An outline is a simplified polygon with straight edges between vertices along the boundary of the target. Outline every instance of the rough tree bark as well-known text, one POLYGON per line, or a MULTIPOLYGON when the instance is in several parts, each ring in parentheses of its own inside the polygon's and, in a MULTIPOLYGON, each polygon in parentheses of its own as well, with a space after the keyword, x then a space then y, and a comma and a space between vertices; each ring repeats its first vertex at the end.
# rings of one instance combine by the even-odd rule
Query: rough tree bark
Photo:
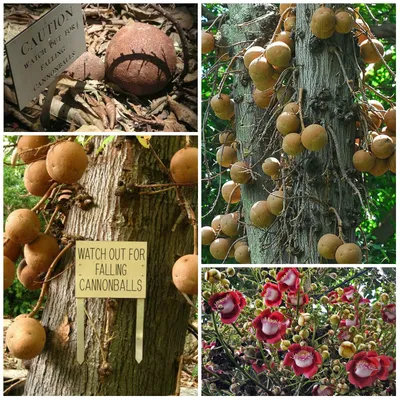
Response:
MULTIPOLYGON (((330 39, 321 41, 312 36, 310 28, 311 16, 318 5, 298 3, 296 8, 295 52, 294 69, 287 69, 285 84, 290 83, 296 92, 291 101, 298 101, 299 89, 303 89, 302 105, 305 125, 320 123, 330 127, 328 145, 323 151, 317 152, 304 151, 300 156, 290 159, 281 153, 281 135, 275 131, 275 121, 283 107, 276 106, 266 111, 255 107, 252 98, 252 84, 241 59, 232 68, 245 71, 240 75, 235 75, 233 93, 235 104, 236 136, 241 148, 239 158, 248 153, 246 160, 253 168, 255 179, 251 184, 241 185, 243 210, 252 263, 320 263, 317 251, 317 241, 325 233, 337 233, 337 223, 334 213, 328 211, 329 207, 335 207, 343 221, 343 231, 346 241, 352 241, 360 212, 360 204, 349 181, 355 181, 356 177, 352 175, 352 155, 354 144, 356 115, 352 108, 353 101, 335 50, 340 57, 349 80, 353 84, 357 83, 356 50, 352 34, 342 35, 335 33, 330 39), (285 211, 268 230, 252 227, 249 218, 250 207, 256 202, 267 198, 269 192, 278 189, 262 171, 261 166, 264 159, 271 156, 280 159, 286 166, 282 173, 287 179, 279 182, 287 195, 285 211)), ((273 5, 231 4, 229 8, 229 21, 224 25, 223 33, 231 44, 259 38, 256 44, 264 46, 269 42, 278 20, 277 10, 273 5), (247 25, 242 24, 263 15, 267 17, 247 25)))
MULTIPOLYGON (((85 362, 80 366, 76 360, 76 318, 74 252, 69 252, 61 261, 58 269, 67 268, 65 272, 51 283, 48 298, 43 314, 42 322, 48 331, 47 342, 44 351, 32 362, 24 395, 172 395, 175 391, 179 359, 183 351, 190 308, 186 301, 173 285, 171 277, 171 269, 177 257, 193 252, 193 242, 192 227, 185 221, 179 224, 175 231, 170 231, 182 211, 172 191, 151 195, 131 195, 115 196, 116 190, 129 181, 139 184, 166 182, 165 175, 160 169, 151 151, 142 147, 135 138, 122 139, 106 147, 103 153, 97 156, 91 154, 89 168, 80 182, 88 193, 93 196, 95 205, 90 211, 84 211, 77 207, 71 207, 64 233, 72 236, 79 235, 88 240, 129 241, 148 241, 147 292, 145 311, 143 360, 139 365, 135 360, 135 337, 136 299, 119 299, 108 303, 106 299, 86 299, 86 308, 102 341, 106 339, 105 332, 107 305, 114 308, 110 315, 115 317, 109 337, 113 336, 109 349, 106 353, 107 363, 103 362, 98 341, 89 321, 85 320, 85 362), (67 343, 57 331, 66 316, 70 322, 71 330, 67 343)), ((152 137, 152 145, 167 166, 173 154, 184 145, 184 137, 152 137)), ((101 139, 95 138, 95 149, 99 144, 101 139)), ((188 194, 193 195, 193 189, 187 188, 188 194)))

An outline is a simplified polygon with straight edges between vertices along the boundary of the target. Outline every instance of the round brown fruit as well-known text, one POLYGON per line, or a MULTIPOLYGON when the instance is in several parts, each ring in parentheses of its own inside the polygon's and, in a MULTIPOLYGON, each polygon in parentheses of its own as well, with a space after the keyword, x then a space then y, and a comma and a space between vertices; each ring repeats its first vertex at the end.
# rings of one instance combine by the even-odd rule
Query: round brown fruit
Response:
POLYGON ((6 236, 5 232, 3 235, 3 243, 5 243, 3 246, 3 255, 8 258, 15 263, 20 256, 22 252, 22 247, 21 245, 14 242, 6 236))
POLYGON ((339 246, 335 254, 335 258, 338 264, 362 264, 362 252, 359 246, 354 243, 346 243, 339 246))
POLYGON ((234 107, 234 101, 231 99, 227 110, 223 112, 215 112, 215 114, 219 119, 224 120, 231 120, 234 115, 235 112, 234 107))
POLYGON ((279 133, 283 135, 284 136, 290 133, 294 133, 298 131, 300 127, 300 121, 299 119, 294 113, 290 112, 282 112, 278 117, 276 121, 276 127, 279 133))
POLYGON ((20 158, 26 165, 34 161, 41 159, 45 157, 48 151, 48 146, 42 147, 46 145, 51 142, 47 136, 21 136, 18 142, 17 147, 17 151, 20 158))
POLYGON ((234 133, 231 131, 224 131, 219 134, 219 140, 220 144, 226 145, 230 145, 231 144, 235 141, 236 137, 234 133))
POLYGON ((276 93, 278 101, 281 105, 283 105, 289 102, 294 92, 294 89, 290 86, 288 86, 282 85, 277 91, 276 93))
POLYGON ((212 227, 208 226, 205 226, 201 228, 201 239, 202 245, 209 245, 214 241, 216 237, 216 233, 214 229, 212 227))
POLYGON ((229 146, 223 146, 218 149, 218 150, 216 154, 216 159, 217 163, 223 167, 229 168, 227 167, 229 167, 237 161, 237 155, 236 150, 229 146))
POLYGON ((18 244, 26 244, 31 242, 39 235, 40 229, 40 222, 38 216, 32 211, 28 209, 19 209, 12 212, 7 218, 5 225, 5 232, 7 236, 14 242, 18 244))
POLYGON ((262 109, 264 109, 268 107, 272 99, 274 93, 273 88, 270 88, 266 90, 262 91, 256 88, 254 88, 253 93, 253 99, 256 106, 262 109))
POLYGON ((290 48, 293 52, 294 48, 294 42, 292 38, 291 37, 291 32, 285 31, 279 32, 275 39, 277 41, 286 43, 290 48))
POLYGON ((237 262, 241 264, 250 264, 251 262, 249 247, 246 245, 242 245, 238 247, 237 247, 234 253, 234 257, 237 262))
POLYGON ((41 289, 43 283, 44 282, 40 280, 39 275, 37 272, 28 266, 24 266, 24 267, 19 266, 17 270, 17 277, 18 279, 25 288, 29 290, 36 290, 41 289))
POLYGON ((249 166, 246 162, 242 161, 238 161, 231 166, 230 172, 230 176, 233 181, 237 183, 244 184, 248 183, 251 179, 251 170, 249 166))
POLYGON ((12 284, 15 278, 16 273, 16 269, 14 264, 8 257, 4 256, 3 257, 3 279, 4 277, 3 284, 3 290, 5 290, 9 288, 12 284))
POLYGON ((267 204, 269 209, 271 213, 277 216, 278 215, 282 212, 284 200, 283 191, 273 191, 267 198, 267 204))
POLYGON ((332 36, 335 31, 336 20, 334 11, 332 9, 325 7, 319 7, 313 14, 311 22, 311 31, 317 38, 322 39, 326 39, 332 36))
POLYGON ((32 242, 24 246, 24 254, 25 260, 31 269, 35 270, 38 274, 47 271, 54 260, 60 252, 59 246, 56 239, 52 236, 44 233, 40 233, 36 239, 32 242))
POLYGON ((337 236, 333 234, 326 234, 322 236, 318 242, 317 249, 319 254, 323 257, 329 260, 331 260, 335 259, 335 254, 337 250, 343 243, 343 241, 337 236))
POLYGON ((221 114, 226 113, 230 110, 230 100, 231 100, 229 95, 222 93, 221 93, 220 97, 218 94, 212 97, 211 102, 210 100, 210 105, 214 112, 217 113, 221 114))
POLYGON ((313 124, 306 127, 303 131, 301 135, 301 142, 305 148, 311 151, 318 151, 323 149, 326 145, 328 141, 328 136, 325 128, 317 124, 313 124))
POLYGON ((219 232, 221 229, 221 224, 220 226, 221 218, 224 216, 222 215, 218 215, 214 217, 211 224, 212 230, 213 228, 215 232, 219 233, 219 232))
POLYGON ((269 227, 273 223, 275 219, 275 215, 271 213, 268 206, 268 202, 265 200, 256 202, 251 208, 250 211, 250 219, 253 225, 259 228, 264 228, 269 227))
POLYGON ((191 183, 197 183, 198 177, 198 149, 195 147, 187 147, 181 149, 175 153, 171 160, 170 166, 170 170, 173 180, 178 183, 190 184, 191 183))
POLYGON ((175 263, 172 270, 172 276, 174 284, 179 291, 186 294, 193 295, 197 295, 198 291, 198 256, 193 254, 189 254, 179 258, 175 263))
POLYGON ((287 154, 293 156, 295 156, 303 152, 304 148, 304 147, 302 143, 300 134, 296 133, 290 133, 283 138, 282 147, 283 151, 287 154))
POLYGON ((354 27, 354 18, 352 14, 350 12, 346 11, 341 11, 337 13, 336 14, 335 16, 336 20, 335 29, 337 33, 344 34, 348 34, 354 27))
POLYGON ((358 45, 359 44, 360 44, 366 40, 367 40, 367 36, 363 33, 362 32, 359 26, 361 26, 362 29, 366 31, 369 31, 369 25, 366 23, 361 19, 356 19, 355 23, 355 27, 357 34, 358 45))
POLYGON ((221 219, 220 226, 221 224, 221 231, 226 235, 230 237, 234 237, 238 235, 239 226, 238 217, 235 213, 229 213, 231 214, 224 215, 221 219))
POLYGON ((270 157, 266 159, 262 165, 262 169, 265 174, 272 177, 277 175, 279 172, 281 166, 279 160, 273 157, 270 157))
POLYGON ((380 127, 384 118, 385 110, 382 104, 378 101, 374 100, 370 100, 368 103, 373 109, 373 111, 368 111, 368 115, 372 122, 372 128, 375 129, 380 127))
POLYGON ((210 252, 213 257, 218 260, 224 260, 226 257, 232 244, 231 240, 230 239, 222 238, 218 238, 211 243, 210 248, 210 252))
POLYGON ((359 150, 354 153, 353 158, 353 165, 355 169, 361 172, 367 172, 371 170, 375 164, 376 158, 371 152, 364 150, 359 150))
POLYGON ((52 146, 48 153, 46 160, 46 164, 47 170, 51 178, 60 183, 70 184, 75 183, 82 177, 88 165, 88 158, 83 148, 79 143, 68 141, 62 141, 52 146))
POLYGON ((286 68, 290 65, 291 58, 292 56, 290 47, 286 43, 279 41, 275 41, 267 47, 265 52, 268 62, 274 66, 286 68))
POLYGON ((365 63, 374 63, 380 61, 384 53, 384 48, 380 41, 376 39, 372 39, 372 41, 378 51, 376 51, 371 42, 368 39, 363 41, 360 45, 360 51, 361 57, 365 63))
POLYGON ((244 55, 243 61, 246 68, 249 69, 250 63, 255 59, 263 55, 265 51, 266 50, 262 47, 258 46, 254 46, 247 49, 247 50, 244 55))
POLYGON ((373 153, 377 158, 382 159, 386 159, 390 157, 395 150, 395 146, 392 139, 389 136, 385 135, 377 135, 373 140, 371 147, 371 149, 373 153))
POLYGON ((51 185, 51 178, 48 173, 46 167, 46 160, 39 160, 29 164, 24 173, 24 183, 25 187, 29 193, 33 195, 42 197, 47 191, 51 185))
POLYGON ((249 67, 249 74, 256 88, 262 91, 266 90, 274 86, 276 82, 275 76, 276 72, 270 63, 268 63, 266 57, 255 58, 250 64, 249 67))
POLYGON ((29 360, 40 354, 44 347, 46 339, 46 335, 45 330, 39 321, 32 318, 21 318, 14 321, 8 328, 6 336, 6 344, 12 355, 18 359, 29 360))
POLYGON ((234 204, 239 202, 241 198, 241 196, 240 185, 231 180, 232 181, 228 181, 222 186, 221 190, 221 194, 223 198, 226 202, 230 202, 230 204, 234 204))
POLYGON ((292 32, 295 28, 296 24, 296 17, 294 16, 290 16, 284 20, 284 30, 288 32, 292 32))
POLYGON ((235 250, 239 247, 244 245, 247 246, 247 242, 243 240, 237 240, 236 242, 235 240, 234 246, 234 250, 235 250))
POLYGON ((396 107, 393 107, 388 110, 387 111, 384 118, 384 121, 387 126, 388 129, 395 132, 396 130, 396 107))
POLYGON ((394 173, 396 173, 396 150, 389 158, 389 170, 394 173))
POLYGON ((283 112, 290 112, 296 114, 297 114, 299 110, 299 106, 298 104, 294 102, 289 102, 291 103, 287 103, 283 109, 282 113, 283 112))
POLYGON ((389 169, 389 159, 382 159, 376 158, 374 166, 368 171, 371 175, 376 176, 376 177, 381 176, 386 173, 389 169))
MULTIPOLYGON (((291 3, 281 3, 279 6, 279 13, 282 15, 284 11, 292 5, 291 3)), ((289 13, 291 12, 290 10, 289 13)))
POLYGON ((209 53, 214 50, 215 42, 214 37, 212 34, 205 31, 202 31, 202 54, 206 54, 209 53))

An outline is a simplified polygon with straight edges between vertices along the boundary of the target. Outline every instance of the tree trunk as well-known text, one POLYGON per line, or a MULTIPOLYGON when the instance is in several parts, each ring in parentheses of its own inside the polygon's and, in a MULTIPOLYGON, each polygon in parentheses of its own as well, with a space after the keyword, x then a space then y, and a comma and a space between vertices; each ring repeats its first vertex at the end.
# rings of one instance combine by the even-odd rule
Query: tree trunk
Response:
MULTIPOLYGON (((102 342, 112 336, 111 343, 103 360, 97 335, 86 317, 85 324, 85 362, 80 366, 76 360, 77 343, 74 252, 70 251, 61 261, 58 269, 66 269, 62 275, 51 283, 42 319, 48 333, 45 349, 32 363, 26 386, 25 395, 76 395, 83 396, 106 395, 172 395, 175 391, 179 359, 183 351, 190 308, 185 299, 172 283, 171 270, 177 257, 193 252, 193 241, 192 228, 185 220, 172 233, 171 229, 181 213, 173 190, 153 195, 128 194, 116 196, 116 189, 130 181, 139 184, 165 182, 165 175, 160 169, 151 151, 141 146, 135 138, 121 139, 106 147, 100 155, 91 154, 89 168, 80 182, 86 191, 93 197, 95 206, 86 212, 75 206, 70 210, 64 233, 73 236, 82 236, 85 240, 112 241, 146 241, 148 245, 147 280, 147 292, 145 307, 143 361, 139 364, 135 361, 135 335, 136 299, 87 299, 85 305, 91 320, 102 342), (67 342, 57 331, 67 316, 71 329, 67 342), (107 317, 110 322, 110 332, 106 334, 107 317)), ((168 165, 173 154, 184 145, 184 137, 152 137, 152 144, 159 156, 168 165)), ((99 147, 101 140, 98 136, 95 140, 95 150, 99 147)))
MULTIPOLYGON (((337 233, 337 221, 333 212, 329 212, 330 207, 335 208, 343 220, 343 233, 346 241, 353 241, 360 211, 354 188, 348 182, 354 181, 352 159, 356 129, 352 98, 337 57, 332 49, 337 49, 349 80, 355 83, 359 71, 355 64, 356 57, 353 34, 343 35, 335 33, 329 40, 317 40, 311 33, 310 27, 311 17, 318 5, 298 3, 296 7, 296 18, 294 72, 286 74, 285 84, 289 84, 297 91, 292 101, 298 101, 301 87, 303 91, 302 107, 305 125, 319 123, 329 127, 329 141, 325 149, 318 152, 305 151, 294 159, 281 152, 282 136, 275 130, 275 122, 282 110, 282 106, 276 105, 265 110, 258 109, 252 101, 252 84, 241 60, 237 61, 234 70, 244 70, 243 74, 234 76, 234 86, 236 136, 241 148, 239 154, 249 154, 246 159, 253 169, 255 178, 251 184, 241 185, 241 197, 252 264, 283 263, 320 263, 316 244, 324 233, 337 233), (269 229, 260 229, 252 226, 249 217, 251 206, 258 201, 265 200, 270 192, 281 187, 285 190, 285 209, 269 229), (274 182, 264 174, 261 167, 264 160, 271 156, 279 159, 284 166, 283 175, 289 178, 274 182)), ((277 23, 277 9, 271 5, 231 4, 229 8, 230 21, 224 26, 223 31, 230 44, 260 37, 256 45, 267 46, 277 23), (245 26, 237 27, 242 23, 266 14, 270 16, 245 26)))

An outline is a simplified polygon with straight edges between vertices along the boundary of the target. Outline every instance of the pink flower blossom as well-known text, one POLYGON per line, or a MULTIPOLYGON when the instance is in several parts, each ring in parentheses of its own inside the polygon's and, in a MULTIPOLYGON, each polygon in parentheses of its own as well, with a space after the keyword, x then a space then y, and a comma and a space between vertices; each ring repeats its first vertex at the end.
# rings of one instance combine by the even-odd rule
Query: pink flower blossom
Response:
POLYGON ((219 312, 221 317, 221 322, 225 324, 230 324, 236 321, 241 311, 244 307, 246 305, 246 301, 242 293, 238 291, 229 291, 227 292, 217 293, 211 296, 208 302, 213 311, 219 312))
POLYGON ((264 285, 261 295, 264 299, 265 304, 270 307, 277 306, 281 305, 282 299, 282 293, 277 285, 270 282, 269 282, 264 285))

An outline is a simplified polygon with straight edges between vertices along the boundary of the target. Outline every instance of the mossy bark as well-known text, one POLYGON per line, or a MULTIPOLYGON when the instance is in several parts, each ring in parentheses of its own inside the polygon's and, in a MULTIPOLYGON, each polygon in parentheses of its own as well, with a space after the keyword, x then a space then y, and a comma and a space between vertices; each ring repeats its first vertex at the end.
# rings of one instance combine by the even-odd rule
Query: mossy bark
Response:
MULTIPOLYGON (((278 106, 265 111, 254 105, 252 98, 252 83, 240 58, 235 64, 232 70, 243 70, 242 74, 234 76, 233 93, 235 104, 236 135, 240 147, 239 158, 245 158, 253 168, 255 178, 251 184, 241 185, 243 210, 247 238, 251 252, 251 263, 256 264, 283 263, 320 263, 320 259, 317 250, 317 241, 325 233, 338 233, 336 215, 328 209, 334 207, 343 220, 343 233, 346 241, 353 241, 356 227, 360 213, 360 204, 349 180, 357 184, 352 165, 355 134, 355 113, 352 108, 353 101, 337 56, 334 50, 338 52, 351 85, 357 83, 356 48, 352 34, 342 35, 335 33, 330 39, 321 41, 313 37, 310 28, 311 16, 318 5, 298 3, 296 7, 295 54, 291 84, 296 91, 293 101, 298 101, 299 89, 303 89, 302 106, 305 124, 319 123, 329 127, 329 142, 324 150, 317 152, 306 151, 290 161, 281 151, 282 137, 275 129, 275 121, 282 108, 278 106), (258 229, 252 225, 249 218, 250 208, 255 202, 266 199, 268 194, 284 185, 287 195, 286 208, 269 229, 258 229), (270 156, 280 159, 285 166, 282 174, 290 178, 274 182, 262 172, 261 163, 270 156)), ((231 4, 229 8, 229 21, 223 26, 223 33, 231 44, 259 38, 256 45, 267 45, 272 36, 279 18, 278 11, 273 5, 231 4), (242 24, 262 16, 266 17, 246 25, 242 24)))
MULTIPOLYGON (((85 362, 80 366, 77 361, 77 342, 74 251, 69 252, 61 261, 57 271, 65 268, 65 272, 51 283, 46 304, 43 313, 42 322, 48 333, 45 349, 31 364, 24 395, 45 395, 49 396, 72 395, 86 396, 103 395, 172 395, 175 391, 179 358, 183 352, 190 309, 186 301, 172 283, 171 270, 176 258, 193 251, 192 227, 185 220, 172 232, 172 228, 181 212, 173 191, 152 195, 127 194, 116 196, 116 190, 121 188, 121 182, 130 181, 139 184, 167 182, 151 152, 140 145, 135 138, 126 138, 107 146, 100 155, 91 154, 89 168, 80 182, 85 189, 94 198, 95 208, 85 211, 75 206, 71 208, 64 231, 66 235, 78 235, 88 240, 123 241, 146 241, 148 245, 147 284, 147 295, 145 303, 144 343, 143 360, 139 365, 135 360, 135 335, 136 299, 121 299, 111 302, 106 299, 86 299, 86 308, 99 337, 104 341, 107 315, 113 322, 110 327, 111 345, 105 352, 107 364, 103 363, 99 342, 93 329, 86 317, 85 324, 85 362), (67 317, 70 325, 70 331, 67 342, 57 331, 67 317)), ((152 144, 162 160, 168 165, 173 154, 184 145, 184 137, 153 137, 152 144)), ((100 145, 100 138, 95 138, 95 149, 100 145)))

